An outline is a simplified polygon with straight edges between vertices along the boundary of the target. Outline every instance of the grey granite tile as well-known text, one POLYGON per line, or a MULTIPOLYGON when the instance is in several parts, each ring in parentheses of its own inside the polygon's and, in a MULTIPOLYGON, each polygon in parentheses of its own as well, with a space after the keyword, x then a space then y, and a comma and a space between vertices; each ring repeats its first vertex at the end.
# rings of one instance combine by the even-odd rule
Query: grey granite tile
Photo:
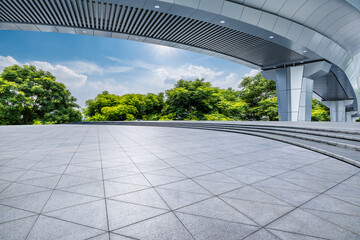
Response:
POLYGON ((167 213, 144 221, 143 221, 115 231, 115 233, 124 234, 124 235, 133 237, 137 239, 147 239, 151 240, 152 239, 157 240, 180 239, 193 239, 192 237, 182 224, 173 213, 167 213))
POLYGON ((146 219, 151 218, 164 213, 168 211, 160 209, 145 206, 137 205, 129 203, 121 202, 113 200, 107 200, 108 217, 109 221, 109 227, 111 231, 137 222, 142 221, 146 219))
POLYGON ((36 216, 30 216, 32 217, 28 217, 9 222, 0 224, 0 239, 9 240, 14 240, 25 239, 27 234, 30 230, 34 223, 37 218, 36 216))
POLYGON ((348 203, 345 202, 332 197, 324 195, 321 195, 308 202, 302 206, 301 207, 305 209, 309 209, 316 210, 325 211, 343 214, 347 214, 356 216, 360 216, 360 206, 358 206, 348 203))
POLYGON ((0 223, 7 222, 22 218, 31 216, 36 214, 26 211, 2 205, 0 205, 0 213, 1 211, 0 218, 0 223))
POLYGON ((189 206, 178 209, 177 212, 187 213, 189 214, 212 218, 221 220, 225 220, 240 223, 251 225, 257 225, 257 224, 244 215, 234 208, 218 198, 214 197, 213 198, 207 199, 203 201, 193 204, 189 206))
POLYGON ((129 193, 114 197, 112 199, 136 204, 165 209, 169 209, 169 208, 156 191, 152 188, 148 188, 148 189, 138 191, 131 193, 129 193))
POLYGON ((259 202, 274 204, 281 205, 289 205, 289 204, 279 199, 282 199, 271 195, 270 195, 250 186, 246 186, 241 188, 221 195, 221 197, 234 198, 244 200, 259 202))
POLYGON ((281 240, 281 239, 268 231, 264 229, 259 229, 261 230, 257 231, 244 239, 245 240, 277 240, 281 240))
POLYGON ((192 180, 191 179, 187 179, 185 180, 184 180, 176 182, 163 185, 159 186, 159 188, 166 189, 170 189, 180 191, 195 193, 206 194, 210 194, 210 192, 203 188, 203 187, 192 180))
POLYGON ((286 214, 295 208, 290 206, 279 205, 249 201, 242 200, 229 198, 222 198, 223 200, 231 205, 237 209, 242 213, 257 223, 263 226, 286 214))
POLYGON ((304 211, 300 209, 297 209, 281 218, 267 226, 268 229, 278 230, 300 234, 329 239, 359 239, 359 236, 336 225, 328 222, 318 217, 304 211))
POLYGON ((323 211, 309 210, 308 209, 304 211, 306 211, 311 213, 322 218, 323 219, 329 222, 331 222, 340 226, 343 228, 353 232, 359 235, 360 237, 360 230, 359 228, 360 218, 359 216, 355 216, 342 214, 327 212, 323 211))
POLYGON ((61 178, 61 175, 53 175, 53 176, 41 178, 33 179, 19 181, 17 182, 22 183, 30 185, 52 189, 54 189, 58 183, 60 178, 61 178))
POLYGON ((197 216, 186 214, 180 213, 176 213, 180 220, 190 232, 194 237, 195 239, 200 240, 214 239, 214 240, 218 239, 220 240, 225 239, 229 240, 234 239, 241 239, 249 235, 258 229, 258 227, 246 225, 238 223, 225 221, 197 216))
POLYGON ((40 187, 22 184, 17 183, 13 183, 0 193, 0 199, 24 195, 38 192, 47 191, 48 189, 40 187))
POLYGON ((105 200, 100 200, 92 202, 78 205, 59 210, 45 213, 48 216, 53 217, 71 222, 103 230, 108 230, 107 219, 107 215, 106 211, 105 200))
POLYGON ((291 190, 289 189, 274 188, 268 187, 257 187, 260 189, 264 192, 265 192, 280 199, 285 202, 295 206, 298 206, 304 203, 317 196, 319 194, 315 192, 291 190))
POLYGON ((9 206, 21 209, 27 210, 33 212, 40 213, 43 208, 45 204, 48 200, 52 192, 53 191, 48 191, 40 192, 16 197, 8 198, 0 200, 0 203, 9 206))
POLYGON ((325 238, 321 238, 305 235, 292 233, 283 231, 273 230, 269 229, 271 230, 268 231, 274 234, 284 240, 322 240, 325 238))
POLYGON ((103 231, 92 228, 87 227, 72 223, 44 216, 40 216, 35 224, 27 238, 27 239, 31 240, 35 240, 62 239, 74 240, 75 239, 84 239, 101 234, 103 231))
POLYGON ((108 181, 106 181, 104 182, 105 186, 105 194, 107 198, 112 197, 123 194, 140 190, 148 188, 147 186, 143 186, 131 184, 114 182, 108 181))
POLYGON ((244 184, 242 183, 227 183, 211 181, 201 180, 195 180, 195 181, 208 191, 213 194, 218 195, 238 188, 244 186, 244 184))
POLYGON ((43 212, 47 212, 69 207, 76 205, 93 201, 99 200, 100 198, 73 193, 55 190, 46 204, 43 210, 43 212))
POLYGON ((175 209, 192 204, 210 197, 210 195, 201 194, 186 192, 167 189, 163 189, 157 188, 158 193, 159 193, 164 200, 170 207, 171 209, 175 209))

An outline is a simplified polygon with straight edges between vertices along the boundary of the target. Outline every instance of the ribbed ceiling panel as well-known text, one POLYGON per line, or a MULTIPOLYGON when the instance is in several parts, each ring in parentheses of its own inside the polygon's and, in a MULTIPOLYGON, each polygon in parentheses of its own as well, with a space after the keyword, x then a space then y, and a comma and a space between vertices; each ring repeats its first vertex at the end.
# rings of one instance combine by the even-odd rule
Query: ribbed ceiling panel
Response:
POLYGON ((193 19, 155 11, 93 0, 0 0, 0 21, 4 22, 41 24, 85 28, 124 33, 174 42, 212 51, 244 60, 259 66, 265 66, 264 57, 259 57, 255 54, 259 52, 276 58, 266 57, 266 65, 273 65, 285 62, 304 60, 303 56, 291 50, 254 36, 228 28, 214 24, 193 19))

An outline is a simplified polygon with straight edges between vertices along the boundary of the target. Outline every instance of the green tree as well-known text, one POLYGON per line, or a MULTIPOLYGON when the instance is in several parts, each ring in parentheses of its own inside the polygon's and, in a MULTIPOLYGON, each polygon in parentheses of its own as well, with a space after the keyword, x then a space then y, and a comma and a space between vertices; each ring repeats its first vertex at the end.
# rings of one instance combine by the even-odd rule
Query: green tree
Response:
POLYGON ((51 73, 38 69, 34 66, 22 66, 15 65, 10 67, 6 67, 0 75, 0 125, 12 124, 53 123, 63 123, 76 121, 80 121, 82 118, 81 112, 75 109, 79 107, 75 102, 77 101, 66 88, 64 84, 57 82, 55 78, 51 73))
MULTIPOLYGON (((240 97, 243 101, 247 103, 249 107, 246 116, 246 120, 263 120, 267 118, 269 119, 277 119, 273 116, 266 116, 267 112, 265 111, 264 107, 269 106, 273 107, 274 100, 273 98, 276 97, 276 82, 263 78, 260 73, 253 77, 245 77, 239 85, 240 91, 240 97), (264 101, 268 99, 273 99, 272 101, 264 101)), ((273 111, 267 113, 269 113, 273 114, 273 111)))
POLYGON ((97 95, 96 99, 86 100, 86 108, 83 112, 89 121, 96 121, 119 120, 117 121, 130 120, 140 119, 147 120, 159 120, 159 117, 164 106, 164 93, 154 94, 150 93, 146 95, 138 94, 126 94, 121 96, 112 94, 106 91, 101 92, 103 93, 97 95))
POLYGON ((330 112, 329 108, 324 105, 319 101, 315 99, 313 99, 312 102, 312 109, 311 120, 314 121, 330 121, 330 112))

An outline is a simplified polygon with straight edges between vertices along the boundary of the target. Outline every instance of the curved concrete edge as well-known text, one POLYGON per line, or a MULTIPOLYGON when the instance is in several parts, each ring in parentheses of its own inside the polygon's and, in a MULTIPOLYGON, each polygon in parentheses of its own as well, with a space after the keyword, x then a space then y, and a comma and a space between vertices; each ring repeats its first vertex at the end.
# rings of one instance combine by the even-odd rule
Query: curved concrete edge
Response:
MULTIPOLYGON (((254 130, 253 128, 249 128, 249 130, 251 129, 251 131, 256 132, 272 134, 282 136, 291 137, 295 137, 299 139, 317 142, 339 147, 353 150, 360 151, 360 146, 357 146, 349 144, 341 143, 333 141, 324 140, 316 138, 312 138, 303 136, 287 134, 286 133, 272 132, 268 132, 271 131, 275 131, 277 130, 270 129, 258 130, 254 130)), ((239 131, 243 130, 240 127, 239 131)), ((300 132, 296 132, 301 134, 303 134, 300 132)), ((322 136, 320 135, 314 135, 317 136, 322 136)))
POLYGON ((254 136, 264 138, 281 142, 285 143, 306 149, 331 157, 354 166, 360 168, 360 162, 353 160, 337 154, 304 144, 288 140, 270 136, 264 136, 264 135, 240 130, 236 131, 220 129, 201 127, 192 127, 188 122, 189 127, 182 126, 178 126, 174 125, 174 126, 165 125, 161 126, 161 122, 122 122, 111 121, 107 122, 75 122, 70 124, 88 124, 97 125, 95 124, 104 125, 112 125, 135 126, 140 126, 161 127, 184 128, 203 130, 214 131, 218 131, 232 133, 242 134, 254 136))

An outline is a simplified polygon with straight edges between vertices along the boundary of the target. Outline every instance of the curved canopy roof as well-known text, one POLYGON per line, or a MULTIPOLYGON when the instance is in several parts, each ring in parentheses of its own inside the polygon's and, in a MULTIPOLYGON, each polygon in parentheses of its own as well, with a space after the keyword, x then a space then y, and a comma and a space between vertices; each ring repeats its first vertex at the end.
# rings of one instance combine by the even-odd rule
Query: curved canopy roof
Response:
MULTIPOLYGON (((331 72, 327 78, 333 84, 327 85, 325 81, 314 89, 324 100, 356 99, 354 91, 360 84, 360 14, 358 0, 0 0, 0 28, 14 30, 47 31, 111 37, 147 42, 185 49, 223 58, 255 68, 267 69, 325 60, 333 64, 331 72), (330 86, 336 87, 337 91, 325 91, 330 86)), ((356 101, 349 110, 357 109, 356 101)))

